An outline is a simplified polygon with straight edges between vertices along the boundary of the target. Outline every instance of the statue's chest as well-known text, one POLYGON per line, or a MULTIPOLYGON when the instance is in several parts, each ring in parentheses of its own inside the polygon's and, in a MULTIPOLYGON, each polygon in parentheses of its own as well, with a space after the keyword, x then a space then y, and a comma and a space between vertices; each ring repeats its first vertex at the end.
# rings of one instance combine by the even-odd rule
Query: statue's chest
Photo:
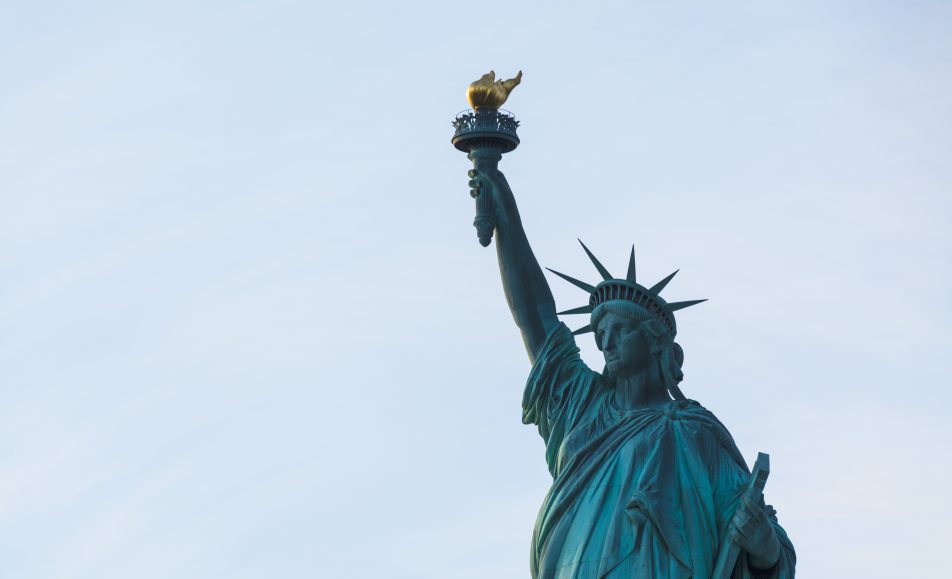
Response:
POLYGON ((593 460, 610 462, 628 462, 636 457, 645 455, 653 443, 653 437, 647 433, 660 422, 651 412, 643 412, 635 415, 616 412, 608 406, 598 408, 583 420, 578 422, 565 436, 560 447, 559 458, 562 465, 581 465, 593 460))

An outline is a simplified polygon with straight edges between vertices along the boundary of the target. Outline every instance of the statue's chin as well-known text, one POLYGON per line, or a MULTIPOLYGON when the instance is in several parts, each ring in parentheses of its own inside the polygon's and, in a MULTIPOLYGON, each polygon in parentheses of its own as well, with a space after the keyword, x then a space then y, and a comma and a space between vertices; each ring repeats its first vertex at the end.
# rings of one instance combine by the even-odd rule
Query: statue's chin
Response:
POLYGON ((623 368, 619 368, 617 365, 614 364, 605 366, 615 380, 623 380, 631 377, 633 373, 627 371, 623 368))

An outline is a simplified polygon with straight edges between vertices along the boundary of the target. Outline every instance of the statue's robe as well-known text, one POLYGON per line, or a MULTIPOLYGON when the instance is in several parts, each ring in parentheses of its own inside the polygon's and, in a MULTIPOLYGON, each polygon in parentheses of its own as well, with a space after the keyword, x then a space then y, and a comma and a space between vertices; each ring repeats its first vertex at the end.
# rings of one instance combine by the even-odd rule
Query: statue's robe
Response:
MULTIPOLYGON (((523 422, 537 425, 546 445, 546 460, 554 481, 539 513, 533 537, 531 572, 534 579, 710 579, 720 544, 728 539, 728 526, 749 480, 749 471, 730 434, 712 413, 693 401, 672 401, 659 408, 633 409, 623 407, 617 394, 602 377, 582 363, 573 335, 562 323, 548 337, 528 379, 523 402, 523 422)), ((781 555, 776 567, 762 572, 751 567, 743 551, 733 572, 733 579, 760 578, 786 579, 794 577, 795 553, 772 508, 764 505, 780 541, 781 555)))

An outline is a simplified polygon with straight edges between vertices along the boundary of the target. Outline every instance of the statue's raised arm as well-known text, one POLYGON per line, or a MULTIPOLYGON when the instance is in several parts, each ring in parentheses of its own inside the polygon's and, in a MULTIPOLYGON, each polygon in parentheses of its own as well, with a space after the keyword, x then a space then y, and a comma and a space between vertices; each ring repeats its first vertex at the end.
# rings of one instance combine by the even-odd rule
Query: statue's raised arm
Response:
POLYGON ((504 291, 516 324, 520 328, 530 360, 534 362, 549 333, 558 323, 554 301, 546 280, 528 242, 512 191, 505 177, 497 168, 502 154, 514 150, 520 143, 515 131, 519 123, 512 114, 500 109, 513 89, 521 82, 522 72, 508 80, 495 80, 495 73, 490 71, 468 87, 467 97, 473 109, 460 113, 453 123, 455 130, 452 144, 468 154, 475 167, 469 171, 471 194, 476 201, 477 214, 474 222, 481 245, 488 246, 495 230, 497 252, 504 291))
POLYGON ((521 332, 530 359, 533 363, 547 336, 558 323, 553 296, 539 264, 531 248, 520 217, 513 193, 505 177, 499 170, 495 161, 477 159, 474 178, 481 195, 491 193, 496 217, 496 246, 501 278, 506 299, 515 321, 521 332))

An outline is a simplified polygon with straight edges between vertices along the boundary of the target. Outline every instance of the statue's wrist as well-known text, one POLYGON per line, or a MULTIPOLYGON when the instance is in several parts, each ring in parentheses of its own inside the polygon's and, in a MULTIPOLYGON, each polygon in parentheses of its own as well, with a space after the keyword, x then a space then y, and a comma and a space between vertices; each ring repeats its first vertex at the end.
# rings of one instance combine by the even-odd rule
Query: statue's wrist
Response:
POLYGON ((771 541, 767 553, 756 554, 752 553, 748 553, 748 560, 751 566, 758 570, 769 570, 776 566, 780 558, 780 554, 781 548, 778 540, 774 536, 771 541))
POLYGON ((513 212, 508 207, 497 205, 495 208, 497 230, 502 230, 511 231, 522 227, 520 218, 517 212, 513 212))

